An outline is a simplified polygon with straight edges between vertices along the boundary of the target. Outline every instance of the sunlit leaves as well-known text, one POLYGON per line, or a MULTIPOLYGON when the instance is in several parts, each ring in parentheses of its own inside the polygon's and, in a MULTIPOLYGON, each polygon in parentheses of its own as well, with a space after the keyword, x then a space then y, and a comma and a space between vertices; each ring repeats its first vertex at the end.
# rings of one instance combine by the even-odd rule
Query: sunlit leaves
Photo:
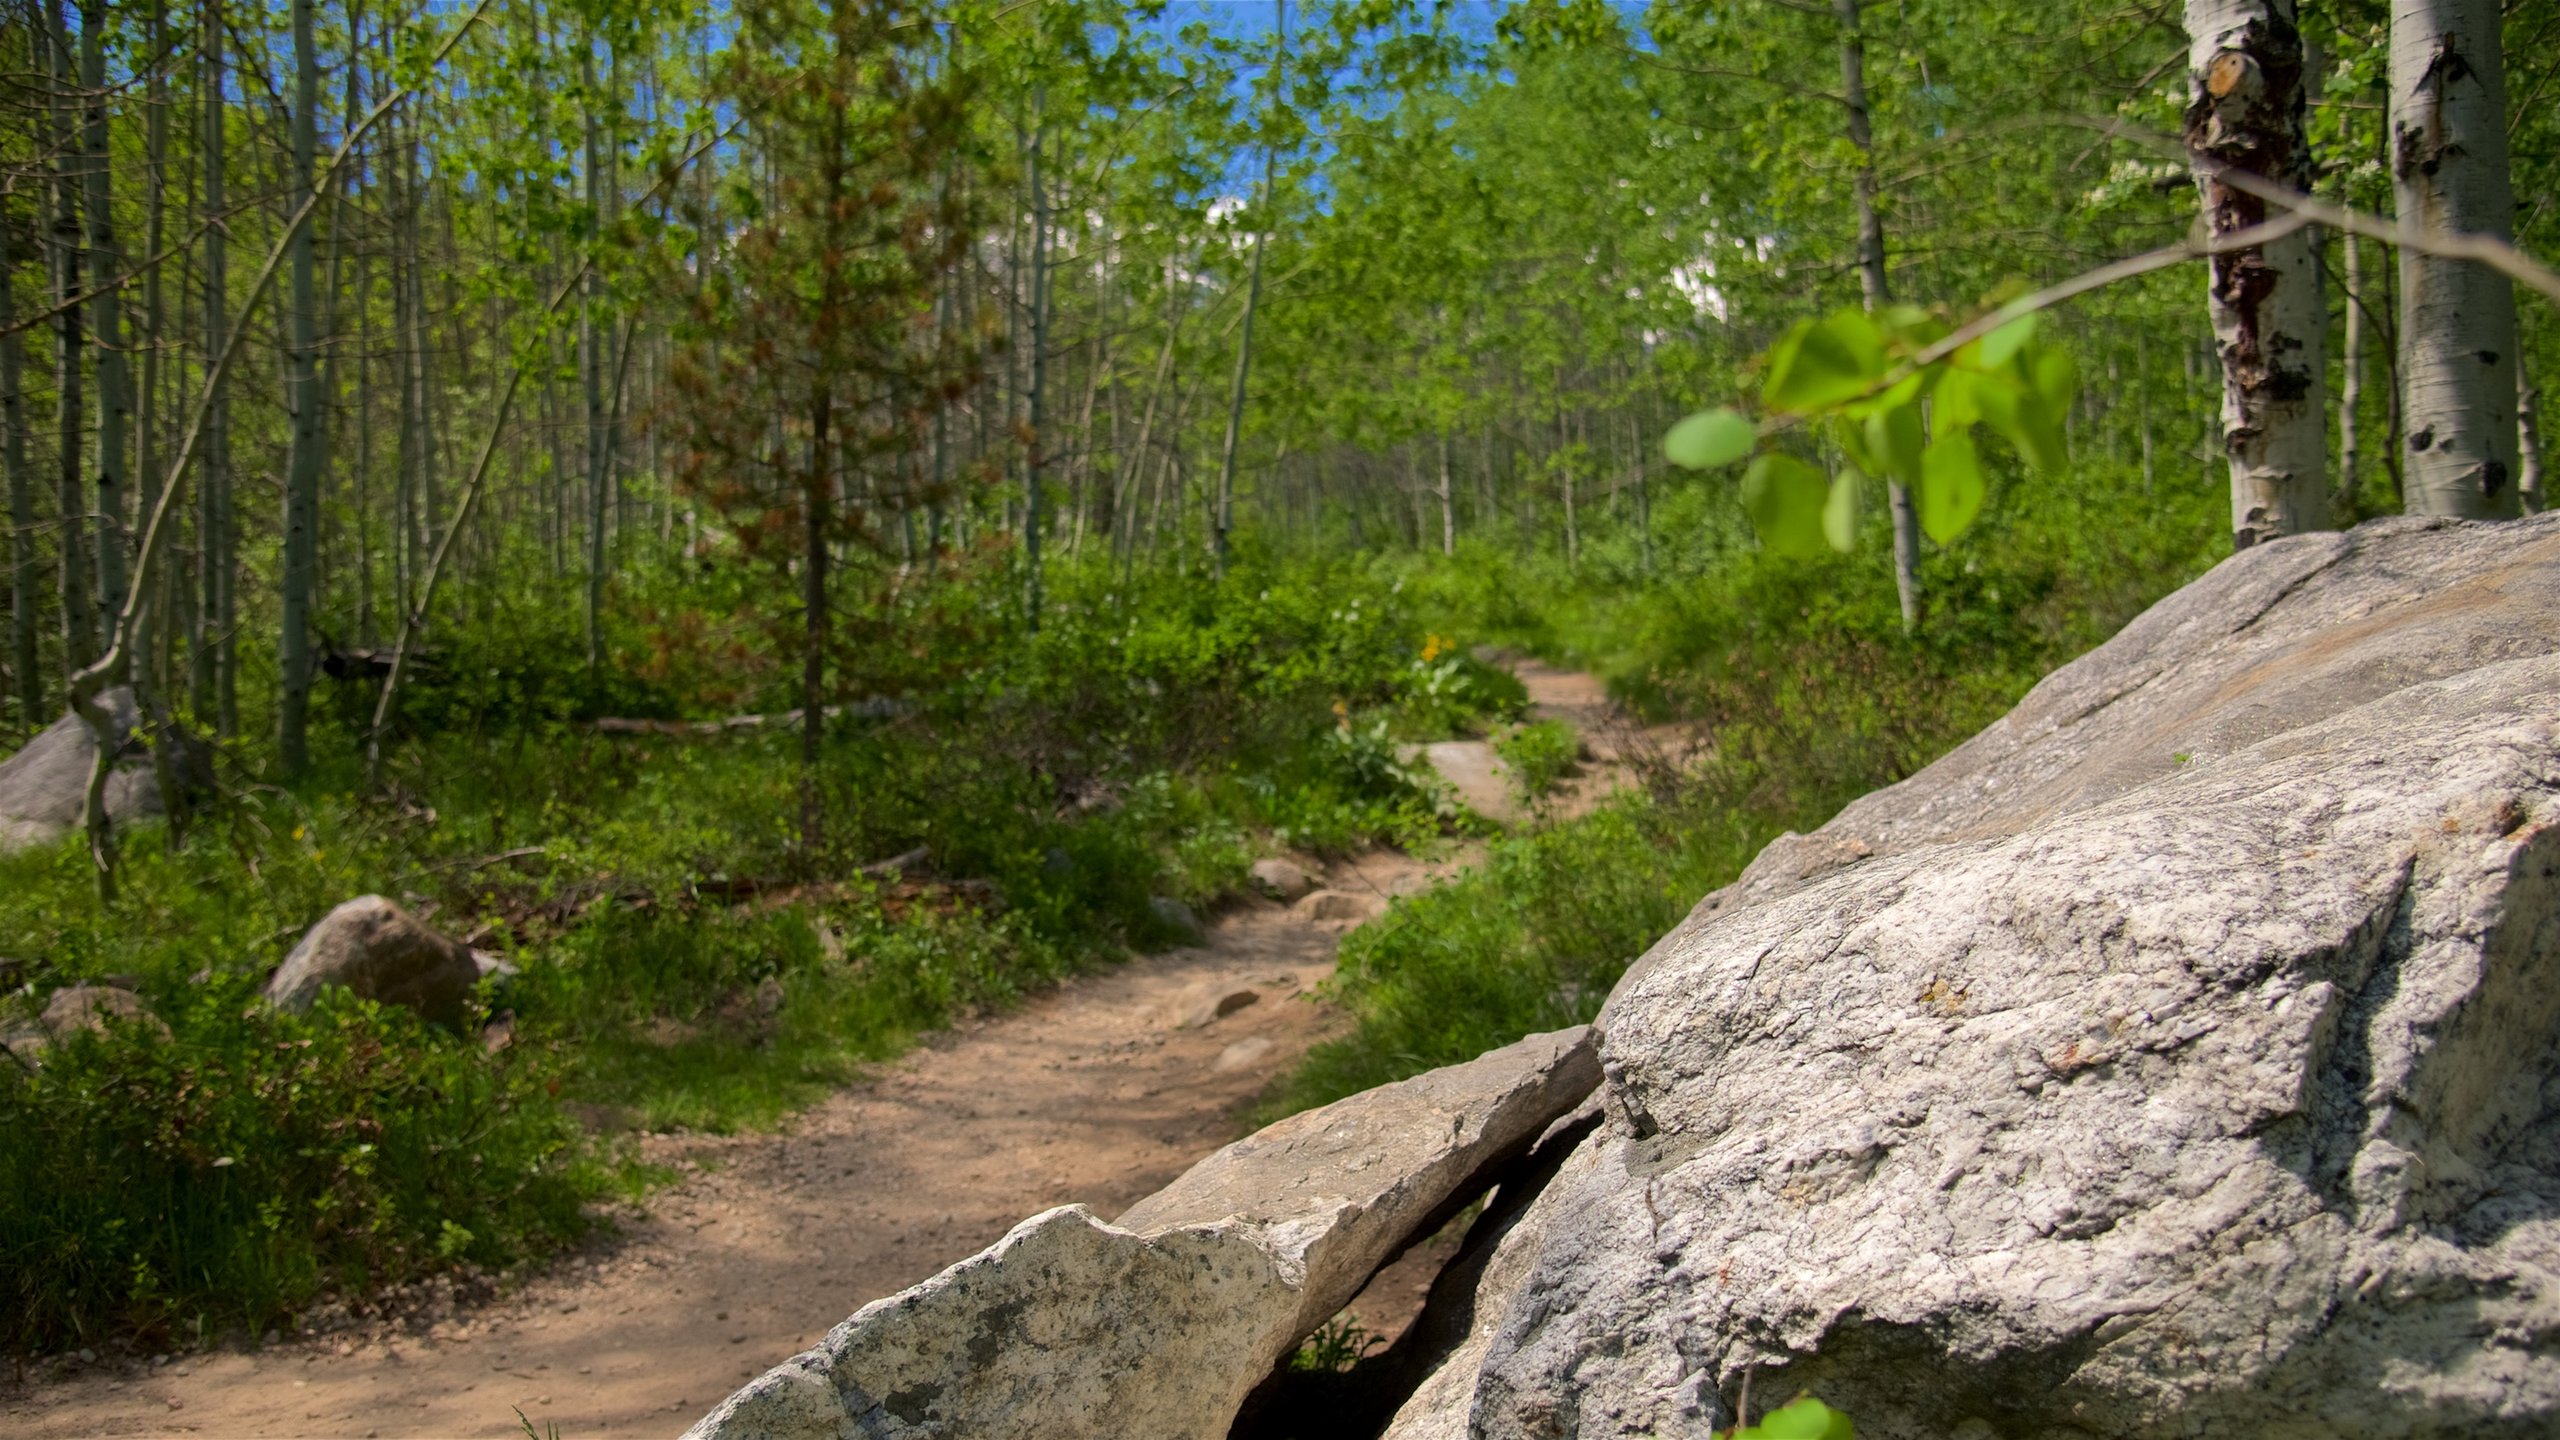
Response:
POLYGON ((1784 413, 1811 414, 1861 398, 1883 377, 1887 362, 1881 335, 1871 320, 1858 311, 1844 311, 1797 328, 1772 352, 1769 377, 1762 399, 1770 409, 1784 413))
POLYGON ((1848 463, 1830 475, 1801 457, 1776 451, 1761 452, 1743 476, 1742 499, 1761 541, 1771 552, 1794 557, 1854 548, 1861 530, 1864 475, 1881 475, 1916 492, 1921 527, 1940 545, 1954 544, 1979 518, 1992 491, 1992 473, 1974 431, 1988 427, 2032 470, 2051 477, 2069 466, 2068 416, 2078 388, 2077 366, 2066 352, 2040 342, 2038 315, 2019 316, 1951 347, 1957 329, 1942 314, 1910 306, 1889 306, 1872 313, 1848 308, 1796 326, 1766 353, 1761 401, 1777 420, 1765 428, 1729 406, 1686 417, 1664 437, 1664 454, 1675 463, 1700 471, 1731 464, 1758 450, 1762 429, 1783 430, 1799 420, 1834 443, 1848 463))
POLYGON ((1677 424, 1666 435, 1663 444, 1665 456, 1672 462, 1690 469, 1703 470, 1723 466, 1747 457, 1757 445, 1757 429, 1748 418, 1732 408, 1719 408, 1690 416, 1677 424))
POLYGON ((1858 527, 1862 517, 1861 476, 1853 470, 1843 470, 1832 479, 1822 518, 1824 539, 1835 550, 1847 554, 1855 549, 1858 527))
POLYGON ((1825 515, 1831 499, 1831 484, 1819 468, 1785 453, 1762 454, 1745 473, 1741 486, 1744 506, 1765 545, 1777 554, 1800 557, 1821 553, 1827 546, 1825 515))
POLYGON ((1929 444, 1923 456, 1917 500, 1920 521, 1927 534, 1941 545, 1953 543, 1978 517, 1988 493, 1978 450, 1969 432, 1955 430, 1929 444))

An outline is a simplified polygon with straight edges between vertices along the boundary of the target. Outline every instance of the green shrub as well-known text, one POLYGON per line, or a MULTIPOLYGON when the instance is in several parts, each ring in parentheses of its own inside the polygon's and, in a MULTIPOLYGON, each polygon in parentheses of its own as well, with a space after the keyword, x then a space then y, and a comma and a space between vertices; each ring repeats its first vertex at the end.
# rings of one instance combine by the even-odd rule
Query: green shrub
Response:
POLYGON ((258 1332, 329 1290, 353 1292, 461 1263, 496 1269, 539 1256, 587 1230, 585 1202, 608 1189, 609 1176, 553 1100, 555 1055, 536 1045, 486 1055, 475 1041, 433 1030, 410 1015, 330 992, 304 1017, 257 1008, 246 980, 216 978, 165 1011, 172 1037, 135 1023, 68 1037, 32 1072, 0 1063, 0 1331, 0 1347, 23 1351, 90 1341, 114 1330, 190 1338, 236 1325, 258 1332))
POLYGON ((1546 720, 1513 728, 1495 741, 1496 752, 1512 772, 1514 782, 1526 799, 1534 801, 1549 795, 1559 781, 1574 772, 1580 756, 1580 737, 1569 723, 1559 720, 1546 720))

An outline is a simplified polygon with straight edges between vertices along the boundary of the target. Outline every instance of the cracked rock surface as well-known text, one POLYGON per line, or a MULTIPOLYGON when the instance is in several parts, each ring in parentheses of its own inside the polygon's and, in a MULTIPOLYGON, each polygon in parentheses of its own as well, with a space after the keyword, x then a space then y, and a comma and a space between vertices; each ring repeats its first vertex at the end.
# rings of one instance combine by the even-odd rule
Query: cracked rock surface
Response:
POLYGON ((1877 1438, 2546 1435, 2560 1431, 2560 514, 2501 526, 2399 520, 2253 548, 2172 597, 1938 764, 1771 849, 1631 969, 1601 1020, 1606 1121, 1509 1231, 1477 1294, 1475 1331, 1396 1418, 1396 1436, 1693 1437, 1728 1424, 1746 1383, 1764 1408, 1809 1388, 1877 1438))

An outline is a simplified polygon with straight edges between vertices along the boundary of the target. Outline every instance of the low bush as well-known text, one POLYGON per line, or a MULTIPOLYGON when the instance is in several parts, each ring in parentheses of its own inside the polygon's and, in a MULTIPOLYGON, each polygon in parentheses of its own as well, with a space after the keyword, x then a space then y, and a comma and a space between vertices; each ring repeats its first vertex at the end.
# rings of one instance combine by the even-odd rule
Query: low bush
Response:
POLYGON ((1569 723, 1559 720, 1545 720, 1517 727, 1502 734, 1495 742, 1496 752, 1511 770, 1514 783, 1526 799, 1534 801, 1551 794, 1557 783, 1575 770, 1582 746, 1579 735, 1569 723))
POLYGON ((434 1031, 408 1014, 330 992, 305 1016, 260 1009, 245 978, 226 975, 160 1001, 169 1035, 144 1022, 76 1032, 47 1051, 39 1068, 0 1065, 0 1348, 23 1350, 91 1342, 119 1330, 159 1339, 200 1339, 236 1325, 255 1333, 328 1291, 356 1292, 458 1264, 498 1269, 544 1254, 589 1228, 586 1204, 614 1182, 557 1105, 558 1058, 547 1046, 519 1046, 491 1057, 472 1039, 434 1031))

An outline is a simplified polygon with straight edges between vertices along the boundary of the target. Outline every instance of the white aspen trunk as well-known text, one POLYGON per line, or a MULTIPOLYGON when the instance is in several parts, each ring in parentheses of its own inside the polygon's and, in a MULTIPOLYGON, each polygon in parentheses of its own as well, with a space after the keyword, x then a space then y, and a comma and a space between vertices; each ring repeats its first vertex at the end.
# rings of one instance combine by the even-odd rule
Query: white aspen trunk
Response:
MULTIPOLYGON (((278 743, 280 764, 287 777, 298 777, 307 767, 307 708, 311 677, 310 628, 316 562, 321 431, 320 398, 316 361, 316 307, 312 225, 297 225, 288 250, 287 415, 291 424, 286 483, 279 639, 278 743)), ((292 198, 297 205, 308 206, 314 193, 318 72, 312 0, 292 0, 291 23, 295 70, 291 122, 292 198)))
POLYGON ((1444 426, 1438 436, 1438 483, 1437 492, 1441 521, 1441 548, 1444 556, 1454 556, 1455 516, 1452 483, 1450 434, 1444 426))
MULTIPOLYGON (((2209 296, 2223 373, 2222 444, 2229 461, 2235 551, 2280 536, 2330 528, 2326 464, 2325 348, 2328 318, 2317 235, 2307 228, 2263 246, 2213 258, 2209 296)), ((2220 168, 2244 172, 2290 189, 2307 191, 2312 174, 2306 129, 2306 57, 2294 0, 2187 0, 2185 11, 2190 43, 2190 102, 2185 116, 2186 142, 2196 165, 2207 227, 2215 237, 2244 231, 2280 214, 2276 206, 2217 178, 2220 168)))
MULTIPOLYGON (((162 422, 161 397, 165 319, 163 265, 154 262, 144 278, 141 375, 136 416, 136 467, 139 483, 137 515, 148 517, 156 507, 160 481, 157 433, 162 422)), ((145 138, 146 202, 143 255, 157 258, 164 240, 167 179, 168 102, 164 58, 168 53, 165 0, 151 0, 146 17, 145 50, 155 60, 145 84, 145 138)), ((135 653, 143 658, 138 674, 145 691, 165 695, 165 622, 173 597, 168 570, 164 569, 148 604, 136 620, 135 653)))
POLYGON ((2339 459, 2337 494, 2351 507, 2360 495, 2361 469, 2359 413, 2365 357, 2364 281, 2361 262, 2362 240, 2354 233, 2342 235, 2344 249, 2343 282, 2345 305, 2342 373, 2338 405, 2339 459))
POLYGON ((96 346, 97 462, 95 489, 98 528, 96 572, 102 617, 111 617, 124 597, 128 442, 132 424, 132 399, 119 286, 113 282, 122 271, 113 218, 105 49, 106 14, 101 0, 89 0, 82 8, 82 58, 84 181, 91 284, 92 338, 96 346))
MULTIPOLYGON (((230 710, 222 698, 234 693, 227 663, 231 648, 227 620, 231 607, 229 521, 229 416, 223 393, 225 377, 219 370, 208 372, 198 523, 199 592, 192 643, 192 684, 194 705, 199 715, 219 715, 220 733, 231 734, 230 710)), ((203 0, 200 18, 200 88, 202 99, 202 211, 207 223, 203 244, 204 354, 220 355, 228 341, 228 302, 224 68, 225 22, 221 0, 203 0)))
MULTIPOLYGON (((2504 519, 2518 514, 2517 329, 2511 281, 2484 265, 2403 249, 2401 260, 2401 368, 2406 450, 2405 507, 2410 513, 2504 519)), ((2509 170, 2500 6, 2497 0, 2394 0, 2390 33, 2391 161, 2399 220, 2428 230, 2511 239, 2514 207, 2509 170)))
POLYGON ((9 248, 13 218, 0 200, 0 468, 6 469, 11 537, 12 656, 19 720, 31 729, 50 723, 39 659, 37 592, 40 581, 37 558, 33 482, 28 466, 23 387, 23 346, 15 325, 14 285, 16 256, 9 248))
POLYGON ((1030 141, 1028 174, 1031 230, 1029 375, 1026 402, 1030 441, 1025 460, 1026 487, 1023 532, 1027 567, 1026 628, 1036 634, 1045 604, 1042 550, 1045 518, 1044 467, 1048 439, 1045 429, 1046 354, 1048 339, 1048 216, 1040 167, 1045 136, 1045 90, 1035 89, 1034 130, 1030 141))
MULTIPOLYGON (((1254 239, 1237 359, 1233 375, 1214 519, 1212 554, 1214 572, 1223 577, 1228 557, 1233 520, 1233 494, 1245 407, 1254 328, 1262 285, 1265 248, 1271 221, 1267 214, 1254 239)), ((1276 0, 1271 104, 1275 114, 1283 102, 1284 88, 1279 69, 1285 63, 1287 40, 1287 0, 1276 0)), ((1259 203, 1267 208, 1272 202, 1277 142, 1265 142, 1259 203)))
MULTIPOLYGON (((594 670, 602 661, 601 610, 606 555, 607 443, 604 389, 603 325, 597 312, 602 301, 602 276, 591 264, 584 277, 580 330, 586 429, 587 570, 585 592, 585 634, 587 667, 594 670)), ((581 77, 585 85, 583 169, 588 213, 599 224, 603 216, 601 144, 594 97, 594 73, 591 38, 581 55, 581 77)))
POLYGON ((2520 508, 2526 513, 2540 513, 2546 506, 2543 479, 2543 460, 2538 425, 2538 391, 2533 388, 2521 353, 2517 365, 2517 401, 2520 508))
MULTIPOLYGON (((1841 67, 1849 136, 1861 156, 1861 167, 1854 182, 1859 225, 1858 261, 1865 308, 1871 312, 1890 300, 1883 226, 1877 204, 1871 113, 1864 73, 1865 54, 1860 23, 1860 0, 1834 0, 1835 15, 1841 34, 1841 67)), ((1921 594, 1917 572, 1920 540, 1916 506, 1907 486, 1899 478, 1887 477, 1897 592, 1905 631, 1915 631, 1921 621, 1921 594)))
POLYGON ((88 506, 83 475, 83 323, 80 302, 83 247, 79 220, 81 155, 72 98, 79 82, 66 23, 56 0, 47 0, 40 18, 47 53, 46 74, 52 83, 53 183, 51 188, 56 316, 56 462, 58 575, 66 671, 77 671, 99 652, 86 558, 88 506))

